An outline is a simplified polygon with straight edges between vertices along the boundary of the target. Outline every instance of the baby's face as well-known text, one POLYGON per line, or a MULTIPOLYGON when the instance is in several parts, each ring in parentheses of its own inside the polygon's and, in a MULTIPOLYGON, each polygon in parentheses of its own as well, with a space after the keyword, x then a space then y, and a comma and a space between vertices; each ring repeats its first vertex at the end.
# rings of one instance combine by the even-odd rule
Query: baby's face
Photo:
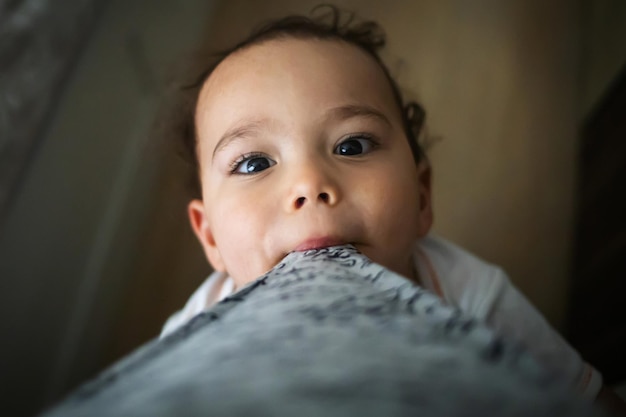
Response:
POLYGON ((196 122, 203 200, 192 201, 188 207, 192 225, 214 269, 227 271, 241 287, 269 270, 290 252, 347 243, 352 244, 372 260, 408 277, 412 277, 411 252, 415 240, 428 232, 431 222, 429 169, 424 162, 417 167, 403 130, 400 112, 382 70, 373 59, 357 48, 339 41, 284 39, 269 41, 237 52, 221 63, 202 88, 196 112, 196 122))

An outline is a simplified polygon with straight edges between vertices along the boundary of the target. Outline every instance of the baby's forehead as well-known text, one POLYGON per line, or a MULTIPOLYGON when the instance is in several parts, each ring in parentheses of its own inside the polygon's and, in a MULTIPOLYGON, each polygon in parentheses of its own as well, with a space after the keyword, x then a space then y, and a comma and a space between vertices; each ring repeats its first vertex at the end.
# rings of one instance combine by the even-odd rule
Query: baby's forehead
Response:
POLYGON ((221 62, 202 87, 196 110, 196 131, 200 147, 213 148, 221 136, 240 124, 242 120, 269 119, 284 127, 288 125, 295 130, 309 126, 322 126, 317 122, 324 119, 331 109, 346 107, 367 107, 380 114, 400 131, 402 124, 401 110, 385 72, 376 60, 358 47, 344 41, 319 39, 281 38, 249 46, 233 53, 221 62))
POLYGON ((226 56, 210 75, 202 87, 199 98, 208 95, 219 95, 235 85, 248 82, 249 94, 255 94, 254 82, 259 83, 267 79, 268 74, 283 78, 285 83, 278 83, 274 86, 280 90, 289 87, 288 81, 297 77, 300 85, 309 85, 313 88, 319 87, 320 80, 325 81, 328 89, 333 88, 340 92, 345 89, 364 90, 383 95, 385 100, 391 98, 392 106, 397 108, 391 82, 381 64, 371 55, 356 45, 340 39, 305 38, 287 36, 248 45, 226 56))

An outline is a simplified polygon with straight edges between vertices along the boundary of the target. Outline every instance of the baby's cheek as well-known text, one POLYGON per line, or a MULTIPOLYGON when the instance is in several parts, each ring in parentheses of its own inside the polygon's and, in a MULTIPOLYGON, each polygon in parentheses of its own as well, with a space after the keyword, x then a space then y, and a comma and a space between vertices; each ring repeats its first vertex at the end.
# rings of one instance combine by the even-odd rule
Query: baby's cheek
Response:
POLYGON ((249 237, 250 225, 249 226, 250 218, 236 209, 232 209, 224 211, 221 217, 217 219, 220 237, 221 242, 230 248, 234 248, 246 245, 249 237))
POLYGON ((245 204, 236 204, 232 205, 224 204, 221 210, 216 213, 216 241, 228 273, 241 285, 254 279, 264 271, 257 273, 256 269, 261 269, 260 264, 261 245, 263 232, 261 219, 245 204))

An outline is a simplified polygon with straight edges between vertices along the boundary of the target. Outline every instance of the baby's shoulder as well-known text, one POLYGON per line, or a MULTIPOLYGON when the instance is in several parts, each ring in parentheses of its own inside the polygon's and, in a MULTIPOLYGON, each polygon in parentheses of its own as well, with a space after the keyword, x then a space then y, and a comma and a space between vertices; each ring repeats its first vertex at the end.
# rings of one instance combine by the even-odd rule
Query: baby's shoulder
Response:
POLYGON ((445 239, 435 235, 430 235, 418 241, 418 257, 423 259, 422 263, 430 263, 427 266, 434 281, 438 281, 443 297, 450 303, 459 307, 477 317, 482 317, 487 314, 491 306, 506 287, 510 285, 510 281, 502 268, 486 261, 473 254, 467 250, 445 239))

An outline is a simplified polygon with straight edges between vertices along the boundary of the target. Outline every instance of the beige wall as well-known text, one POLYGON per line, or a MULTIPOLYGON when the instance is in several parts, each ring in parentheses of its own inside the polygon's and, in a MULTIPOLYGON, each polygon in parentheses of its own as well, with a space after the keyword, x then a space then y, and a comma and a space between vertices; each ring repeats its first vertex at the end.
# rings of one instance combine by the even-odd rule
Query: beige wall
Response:
MULTIPOLYGON (((435 231, 505 268, 515 282, 551 321, 558 325, 563 320, 572 225, 577 84, 578 44, 577 9, 568 6, 571 2, 486 1, 481 2, 353 1, 345 0, 336 3, 357 11, 360 16, 378 20, 387 31, 389 44, 385 58, 401 85, 426 106, 430 134, 442 137, 430 151, 434 174, 435 231)), ((318 2, 232 0, 222 2, 208 36, 218 45, 226 45, 237 39, 260 20, 293 11, 306 12, 318 2)))

